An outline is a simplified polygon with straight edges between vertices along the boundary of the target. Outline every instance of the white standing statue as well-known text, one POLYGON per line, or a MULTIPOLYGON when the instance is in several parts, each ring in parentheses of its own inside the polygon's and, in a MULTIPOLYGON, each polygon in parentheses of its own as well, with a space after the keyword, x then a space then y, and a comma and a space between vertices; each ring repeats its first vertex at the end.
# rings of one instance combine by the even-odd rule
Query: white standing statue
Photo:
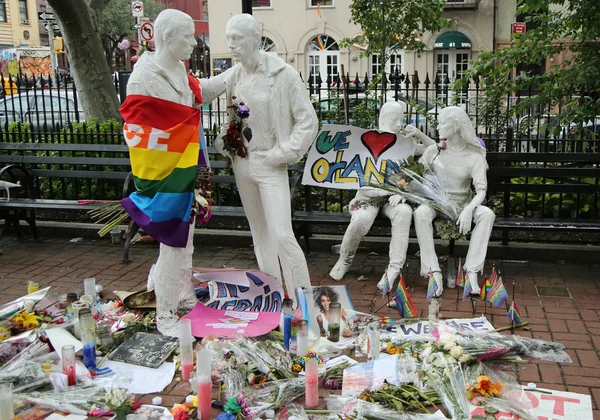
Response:
POLYGON ((221 135, 217 140, 216 147, 224 155, 232 159, 232 165, 242 204, 251 229, 255 252, 260 270, 281 280, 282 274, 290 298, 295 299, 295 287, 301 286, 307 288, 311 286, 308 268, 304 254, 297 242, 292 229, 289 184, 287 165, 296 163, 305 155, 317 134, 318 120, 305 87, 298 73, 277 56, 260 50, 261 32, 256 20, 249 13, 232 16, 226 26, 226 35, 233 59, 237 64, 230 69, 231 74, 227 83, 227 93, 229 104, 244 104, 249 111, 242 137, 238 139, 238 143, 245 151, 232 155, 221 135))
MULTIPOLYGON (((157 328, 162 334, 171 336, 178 335, 178 314, 191 310, 197 302, 192 281, 192 266, 194 219, 193 211, 194 193, 200 145, 203 140, 202 127, 198 107, 201 102, 210 103, 225 91, 227 73, 210 79, 198 80, 188 76, 183 60, 189 59, 196 44, 194 22, 190 16, 178 10, 167 9, 160 12, 154 23, 156 53, 145 52, 137 62, 127 85, 127 100, 120 110, 125 121, 124 131, 125 139, 130 149, 130 154, 137 191, 122 201, 123 206, 140 227, 160 243, 160 253, 157 261, 150 271, 148 288, 154 288, 157 301, 157 328)), ((196 201, 207 203, 199 196, 196 201)))
MULTIPOLYGON (((373 188, 365 188, 357 191, 355 198, 349 204, 350 212, 352 217, 342 242, 339 259, 330 272, 330 276, 335 280, 341 280, 351 265, 360 242, 370 229, 380 210, 391 222, 391 239, 389 249, 389 264, 378 286, 382 290, 388 282, 391 285, 400 276, 406 257, 409 239, 409 233, 412 217, 412 209, 400 195, 373 188), (378 200, 380 204, 371 201, 379 197, 389 197, 388 201, 378 200)), ((395 102, 391 101, 385 103, 380 110, 379 119, 379 131, 394 133, 399 136, 401 132, 406 104, 400 101, 395 102)), ((417 138, 415 155, 421 155, 427 146, 435 144, 433 140, 419 131, 416 127, 409 125, 405 127, 405 136, 417 138)))
MULTIPOLYGON (((486 149, 476 136, 475 131, 466 112, 457 106, 449 106, 440 111, 438 128, 440 139, 447 140, 446 149, 431 145, 425 152, 420 161, 426 162, 436 175, 442 178, 448 192, 456 203, 462 209, 457 222, 460 233, 465 235, 471 231, 472 224, 475 224, 470 240, 467 256, 463 267, 469 278, 473 294, 480 294, 477 274, 483 270, 489 239, 491 234, 495 216, 492 210, 482 204, 485 198, 487 189, 487 176, 486 149), (471 184, 475 190, 475 196, 471 199, 471 184)), ((415 226, 420 249, 421 263, 421 276, 427 276, 433 271, 433 278, 438 287, 434 297, 441 296, 443 289, 442 276, 437 256, 435 252, 432 223, 438 215, 431 207, 422 204, 414 212, 415 226)))

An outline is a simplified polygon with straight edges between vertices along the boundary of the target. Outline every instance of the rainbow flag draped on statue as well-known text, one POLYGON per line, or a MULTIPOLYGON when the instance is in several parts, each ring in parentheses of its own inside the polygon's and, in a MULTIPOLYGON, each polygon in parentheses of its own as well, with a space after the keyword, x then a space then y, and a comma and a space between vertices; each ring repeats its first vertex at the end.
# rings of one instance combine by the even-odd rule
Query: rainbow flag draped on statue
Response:
POLYGON ((132 170, 137 191, 133 192, 130 196, 121 200, 122 205, 133 220, 148 234, 161 243, 174 247, 185 247, 188 239, 192 206, 200 152, 200 113, 198 109, 157 98, 141 95, 129 95, 121 108, 121 113, 125 123, 123 128, 125 140, 129 148, 132 170))

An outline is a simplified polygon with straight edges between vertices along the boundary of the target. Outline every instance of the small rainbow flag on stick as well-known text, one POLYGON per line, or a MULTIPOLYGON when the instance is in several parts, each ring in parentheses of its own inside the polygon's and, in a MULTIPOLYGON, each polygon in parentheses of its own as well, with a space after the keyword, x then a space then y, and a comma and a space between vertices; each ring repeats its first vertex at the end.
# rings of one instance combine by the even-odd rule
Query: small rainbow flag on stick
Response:
POLYGON ((396 291, 394 299, 396 303, 400 316, 404 318, 411 318, 417 316, 417 310, 409 294, 405 284, 404 278, 400 277, 396 291))
POLYGON ((494 264, 493 269, 491 275, 490 273, 489 281, 492 286, 493 286, 496 281, 498 277, 497 270, 496 271, 496 267, 494 264))
POLYGON ((428 287, 427 294, 427 300, 431 300, 431 299, 436 293, 438 289, 438 287, 437 283, 434 278, 433 272, 430 270, 428 287))
POLYGON ((505 288, 501 277, 499 277, 492 286, 488 294, 488 301, 494 305, 497 309, 503 303, 507 300, 508 296, 507 290, 505 288))
POLYGON ((485 301, 489 301, 488 295, 491 289, 491 285, 490 281, 486 278, 482 288, 481 287, 481 292, 480 294, 481 300, 485 301))
POLYGON ((516 325, 520 325, 523 323, 522 320, 521 316, 516 303, 513 301, 511 306, 507 314, 507 315, 516 325))
POLYGON ((463 259, 459 258, 459 263, 458 272, 456 280, 456 285, 459 286, 463 286, 464 288, 464 273, 462 265, 462 260, 463 259))
POLYGON ((464 300, 470 295, 472 291, 472 287, 470 282, 468 272, 466 272, 464 276, 464 284, 463 299, 461 300, 464 300))
POLYGON ((388 277, 387 271, 386 269, 384 273, 385 279, 385 284, 382 290, 382 297, 383 297, 389 293, 391 291, 392 287, 393 286, 388 277))

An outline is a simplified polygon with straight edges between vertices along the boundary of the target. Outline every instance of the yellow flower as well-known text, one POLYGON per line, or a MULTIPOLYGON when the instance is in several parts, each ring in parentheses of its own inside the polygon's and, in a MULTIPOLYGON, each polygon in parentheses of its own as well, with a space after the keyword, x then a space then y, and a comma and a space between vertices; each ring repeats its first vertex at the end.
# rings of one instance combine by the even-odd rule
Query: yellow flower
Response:
POLYGON ((192 403, 193 407, 198 407, 198 397, 196 394, 193 398, 192 403))
POLYGON ((28 313, 27 311, 23 311, 15 316, 13 320, 17 327, 27 329, 27 330, 35 328, 39 326, 40 317, 39 317, 33 313, 28 313))

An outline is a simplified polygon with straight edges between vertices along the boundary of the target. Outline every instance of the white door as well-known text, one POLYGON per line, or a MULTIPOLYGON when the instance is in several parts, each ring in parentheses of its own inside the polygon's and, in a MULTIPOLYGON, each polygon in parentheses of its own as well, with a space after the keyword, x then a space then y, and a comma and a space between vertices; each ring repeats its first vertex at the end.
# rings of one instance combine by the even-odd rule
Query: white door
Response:
MULTIPOLYGON (((436 50, 436 66, 437 88, 436 95, 438 99, 450 102, 454 94, 451 88, 451 83, 463 74, 464 71, 468 69, 468 64, 470 57, 470 51, 464 50, 446 49, 448 50, 436 50)), ((461 105, 467 98, 467 91, 460 93, 461 98, 460 101, 461 105)))
POLYGON ((339 74, 339 48, 336 41, 332 38, 326 35, 321 35, 314 38, 309 44, 307 50, 307 73, 314 83, 316 83, 317 75, 320 74, 324 88, 329 75, 332 80, 339 74))

